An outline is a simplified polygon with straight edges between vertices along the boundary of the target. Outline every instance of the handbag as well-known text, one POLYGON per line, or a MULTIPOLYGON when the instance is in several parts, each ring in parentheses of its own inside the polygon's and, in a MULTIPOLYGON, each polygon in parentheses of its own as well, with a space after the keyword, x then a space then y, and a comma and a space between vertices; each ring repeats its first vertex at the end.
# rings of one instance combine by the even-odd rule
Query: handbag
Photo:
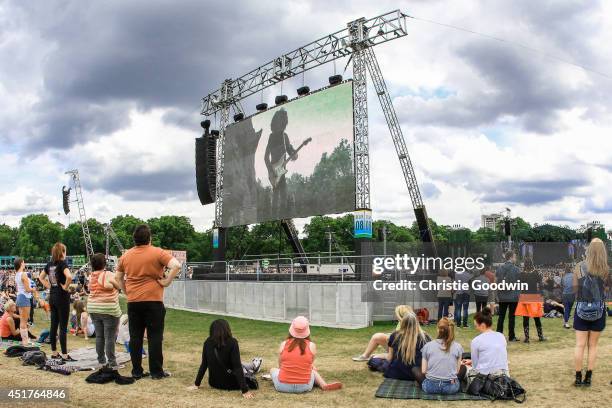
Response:
MULTIPOLYGON (((259 387, 258 381, 254 373, 246 372, 246 374, 243 369, 243 374, 247 387, 251 390, 257 390, 259 387)), ((217 360, 221 366, 226 372, 226 373, 230 375, 234 375, 233 371, 227 368, 219 356, 218 351, 216 347, 214 347, 214 353, 217 360)))
POLYGON ((466 393, 473 395, 483 396, 488 398, 492 401, 499 400, 511 400, 517 403, 523 403, 526 399, 526 392, 522 386, 517 381, 506 375, 496 375, 486 374, 488 375, 477 373, 479 374, 474 375, 468 388, 466 393))

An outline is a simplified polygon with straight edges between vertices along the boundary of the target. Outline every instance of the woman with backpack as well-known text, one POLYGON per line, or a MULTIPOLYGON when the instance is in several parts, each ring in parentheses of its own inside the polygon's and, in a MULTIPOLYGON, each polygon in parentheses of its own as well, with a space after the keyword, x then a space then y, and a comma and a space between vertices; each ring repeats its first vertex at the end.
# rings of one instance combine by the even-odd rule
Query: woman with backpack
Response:
MULTIPOLYGON (((242 364, 238 342, 233 336, 228 322, 222 318, 211 322, 209 337, 205 340, 203 348, 201 365, 197 374, 194 385, 187 388, 191 391, 197 390, 200 386, 205 373, 208 369, 209 373, 209 384, 212 388, 224 390, 241 390, 243 398, 250 399, 254 397, 245 378, 245 371, 253 375, 258 372, 261 365, 261 359, 255 359, 249 364, 242 364)), ((253 389, 256 387, 252 384, 253 389)))
POLYGON ((578 264, 575 269, 573 279, 573 285, 577 303, 574 315, 574 327, 576 335, 576 344, 574 356, 575 370, 575 386, 591 386, 592 372, 595 367, 598 340, 606 324, 605 302, 606 300, 605 291, 610 285, 610 278, 605 245, 599 238, 594 238, 587 247, 586 260, 578 264), (582 368, 585 349, 588 349, 588 362, 586 374, 583 381, 582 374, 582 368))

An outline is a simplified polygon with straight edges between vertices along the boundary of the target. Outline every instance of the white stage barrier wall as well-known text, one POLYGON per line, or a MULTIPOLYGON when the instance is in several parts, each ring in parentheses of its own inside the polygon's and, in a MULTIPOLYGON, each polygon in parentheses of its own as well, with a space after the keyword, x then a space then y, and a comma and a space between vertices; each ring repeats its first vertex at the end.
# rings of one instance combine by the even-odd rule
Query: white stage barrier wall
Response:
POLYGON ((284 282, 216 281, 187 281, 175 280, 170 287, 165 289, 165 303, 167 307, 207 313, 270 321, 289 322, 298 315, 307 316, 313 325, 332 327, 351 328, 367 327, 371 321, 371 306, 361 301, 361 283, 323 282, 284 282))

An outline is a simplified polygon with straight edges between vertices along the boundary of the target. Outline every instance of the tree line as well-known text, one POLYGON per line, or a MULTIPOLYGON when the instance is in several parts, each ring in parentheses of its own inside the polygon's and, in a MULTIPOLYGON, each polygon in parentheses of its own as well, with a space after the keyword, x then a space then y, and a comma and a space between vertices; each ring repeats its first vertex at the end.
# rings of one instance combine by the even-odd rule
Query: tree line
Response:
MULTIPOLYGON (((67 244, 69 255, 84 255, 85 249, 80 223, 72 223, 67 226, 50 220, 45 214, 33 214, 22 218, 19 226, 14 228, 0 223, 0 255, 17 255, 31 262, 43 262, 48 260, 50 249, 54 243, 60 241, 67 244)), ((154 245, 173 250, 186 250, 190 262, 212 261, 212 230, 196 231, 188 217, 180 216, 163 216, 146 220, 129 215, 121 215, 112 219, 110 223, 124 247, 129 249, 132 245, 132 232, 137 225, 147 223, 152 229, 154 245)), ((227 259, 240 259, 247 255, 289 253, 291 249, 277 220, 254 225, 234 227, 229 230, 227 241, 227 259)), ((328 252, 330 234, 332 238, 332 250, 347 253, 353 250, 353 217, 351 213, 340 217, 316 216, 304 227, 302 243, 307 252, 328 252)), ((585 239, 585 234, 566 226, 544 225, 533 226, 521 218, 514 218, 512 232, 514 241, 537 242, 568 242, 574 239, 585 239)), ((430 219, 430 223, 436 243, 497 242, 504 240, 503 223, 498 224, 496 229, 481 228, 477 230, 440 225, 430 219)), ((388 242, 406 243, 418 241, 419 231, 415 221, 410 227, 395 224, 385 220, 375 220, 373 224, 373 240, 382 241, 382 228, 386 226, 386 238, 388 242)), ((88 222, 94 251, 105 253, 105 238, 104 225, 92 217, 88 222)), ((593 232, 593 236, 607 241, 606 232, 601 228, 593 232)), ((119 249, 111 242, 110 255, 120 255, 119 249)))

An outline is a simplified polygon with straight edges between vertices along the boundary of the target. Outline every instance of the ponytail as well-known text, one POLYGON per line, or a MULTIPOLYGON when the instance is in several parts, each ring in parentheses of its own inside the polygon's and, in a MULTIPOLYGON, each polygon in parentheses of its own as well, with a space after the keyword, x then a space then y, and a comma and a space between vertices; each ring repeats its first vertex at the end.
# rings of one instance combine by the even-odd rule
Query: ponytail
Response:
POLYGON ((451 320, 445 317, 440 319, 437 324, 438 336, 437 338, 441 340, 444 346, 444 351, 449 352, 452 344, 455 338, 455 323, 451 320))

